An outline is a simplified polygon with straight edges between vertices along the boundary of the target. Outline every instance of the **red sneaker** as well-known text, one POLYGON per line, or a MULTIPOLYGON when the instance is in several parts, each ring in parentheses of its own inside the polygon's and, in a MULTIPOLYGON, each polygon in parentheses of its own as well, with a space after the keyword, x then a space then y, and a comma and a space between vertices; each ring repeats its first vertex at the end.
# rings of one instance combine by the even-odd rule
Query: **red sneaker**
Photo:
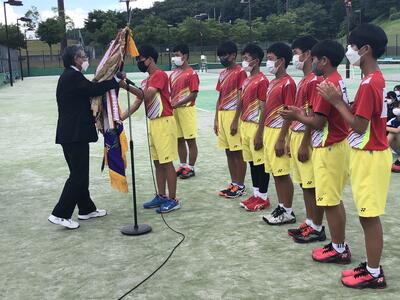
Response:
POLYGON ((341 280, 342 284, 347 287, 351 288, 362 289, 366 288, 379 289, 383 289, 387 286, 384 275, 381 271, 381 274, 377 277, 372 276, 366 269, 352 276, 343 277, 341 280))
POLYGON ((266 200, 264 200, 259 197, 255 197, 255 200, 250 203, 246 206, 244 208, 248 211, 254 212, 260 210, 266 209, 270 207, 270 202, 268 197, 266 200))
POLYGON ((317 248, 313 250, 312 257, 315 261, 323 263, 349 264, 351 261, 351 254, 348 245, 346 245, 345 250, 343 253, 339 253, 333 248, 332 244, 332 242, 322 248, 317 248))
POLYGON ((394 163, 392 165, 391 171, 392 169, 392 172, 396 173, 400 173, 400 164, 394 163))
POLYGON ((220 191, 219 192, 219 196, 225 197, 225 196, 228 192, 229 191, 234 187, 233 183, 230 183, 228 187, 227 188, 220 191))
POLYGON ((297 235, 301 234, 303 230, 304 230, 308 227, 309 227, 305 222, 303 223, 301 223, 298 228, 292 229, 288 229, 288 235, 291 236, 297 235))
POLYGON ((251 196, 245 200, 244 200, 240 202, 240 206, 244 208, 249 205, 249 204, 257 199, 258 198, 253 195, 251 196))
POLYGON ((184 171, 185 167, 181 166, 178 166, 180 167, 176 170, 176 174, 178 178, 182 173, 184 171))
POLYGON ((341 274, 342 274, 342 278, 343 277, 353 276, 366 270, 366 262, 362 262, 360 265, 355 268, 351 269, 343 270, 341 274))

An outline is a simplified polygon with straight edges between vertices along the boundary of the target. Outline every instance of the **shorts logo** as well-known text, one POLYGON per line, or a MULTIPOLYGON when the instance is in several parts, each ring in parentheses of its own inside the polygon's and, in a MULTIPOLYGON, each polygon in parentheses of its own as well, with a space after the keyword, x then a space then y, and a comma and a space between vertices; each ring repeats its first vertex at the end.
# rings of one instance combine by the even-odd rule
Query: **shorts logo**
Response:
POLYGON ((365 212, 366 210, 366 208, 361 208, 360 210, 361 212, 365 212))
POLYGON ((234 148, 238 148, 238 145, 234 145, 234 148))
POLYGON ((169 156, 168 156, 164 158, 165 161, 169 160, 169 156))
POLYGON ((261 159, 257 159, 257 162, 261 162, 261 159))
POLYGON ((311 181, 307 181, 307 185, 310 185, 314 182, 311 181))
POLYGON ((283 171, 283 169, 278 169, 277 173, 282 173, 283 171))
POLYGON ((318 197, 317 200, 319 202, 323 200, 323 197, 318 197))

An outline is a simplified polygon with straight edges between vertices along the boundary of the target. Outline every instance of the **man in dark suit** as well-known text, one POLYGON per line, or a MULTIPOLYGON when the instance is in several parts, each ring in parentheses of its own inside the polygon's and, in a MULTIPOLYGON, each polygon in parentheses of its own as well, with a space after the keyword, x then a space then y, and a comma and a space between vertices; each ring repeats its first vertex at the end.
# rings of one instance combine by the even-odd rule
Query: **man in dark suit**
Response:
POLYGON ((48 219, 51 223, 63 226, 70 229, 75 229, 79 227, 79 223, 71 219, 76 204, 79 210, 78 219, 85 220, 92 218, 105 216, 108 213, 104 210, 97 209, 90 196, 89 189, 89 143, 98 141, 97 132, 95 126, 95 121, 90 106, 90 97, 102 95, 108 91, 119 87, 120 80, 116 77, 110 80, 97 83, 90 81, 83 76, 82 72, 86 71, 89 64, 82 47, 78 45, 74 45, 66 48, 62 56, 65 69, 59 79, 56 93, 58 109, 58 118, 56 138, 56 143, 61 145, 63 149, 65 159, 68 165, 70 173, 58 202, 48 219))

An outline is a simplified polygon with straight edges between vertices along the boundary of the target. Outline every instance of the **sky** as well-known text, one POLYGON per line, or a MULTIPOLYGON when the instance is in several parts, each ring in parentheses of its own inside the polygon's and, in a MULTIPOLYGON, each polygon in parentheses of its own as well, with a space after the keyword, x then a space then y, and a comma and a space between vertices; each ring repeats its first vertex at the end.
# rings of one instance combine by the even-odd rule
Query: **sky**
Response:
MULTIPOLYGON (((126 3, 120 3, 119 0, 64 0, 64 4, 67 15, 73 19, 76 28, 82 28, 84 24, 84 20, 89 12, 95 9, 109 10, 107 9, 116 10, 126 10, 126 3)), ((16 23, 16 19, 24 15, 26 11, 30 9, 31 6, 36 6, 42 19, 43 20, 54 16, 51 7, 57 7, 57 0, 22 0, 24 6, 18 7, 6 5, 7 13, 7 19, 8 23, 16 23)), ((134 8, 150 8, 155 1, 151 0, 138 0, 130 2, 130 6, 134 8)), ((4 14, 3 9, 0 9, 0 23, 4 23, 4 14)), ((161 2, 164 0, 156 0, 161 2)))

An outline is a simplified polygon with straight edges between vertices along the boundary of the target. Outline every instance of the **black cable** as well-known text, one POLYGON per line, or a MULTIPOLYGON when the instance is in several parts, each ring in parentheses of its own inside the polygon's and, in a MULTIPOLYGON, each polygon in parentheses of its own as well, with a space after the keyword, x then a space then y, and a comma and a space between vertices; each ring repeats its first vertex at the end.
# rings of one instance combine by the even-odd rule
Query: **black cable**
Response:
MULTIPOLYGON (((130 290, 120 297, 119 296, 118 300, 122 299, 128 295, 153 276, 155 274, 167 263, 174 253, 177 248, 182 244, 186 237, 183 233, 176 230, 169 225, 166 221, 162 212, 160 214, 165 225, 173 232, 182 237, 180 241, 176 244, 166 259, 149 275, 130 290)), ((147 116, 145 116, 146 122, 147 141, 149 154, 149 159, 151 170, 153 182, 154 189, 156 196, 158 193, 155 178, 153 164, 152 165, 151 155, 149 135, 148 123, 147 116)), ((144 93, 142 89, 134 84, 132 84, 140 90, 144 100, 144 93)), ((130 82, 129 81, 128 85, 132 83, 130 82)), ((129 107, 128 110, 129 112, 129 107)))

